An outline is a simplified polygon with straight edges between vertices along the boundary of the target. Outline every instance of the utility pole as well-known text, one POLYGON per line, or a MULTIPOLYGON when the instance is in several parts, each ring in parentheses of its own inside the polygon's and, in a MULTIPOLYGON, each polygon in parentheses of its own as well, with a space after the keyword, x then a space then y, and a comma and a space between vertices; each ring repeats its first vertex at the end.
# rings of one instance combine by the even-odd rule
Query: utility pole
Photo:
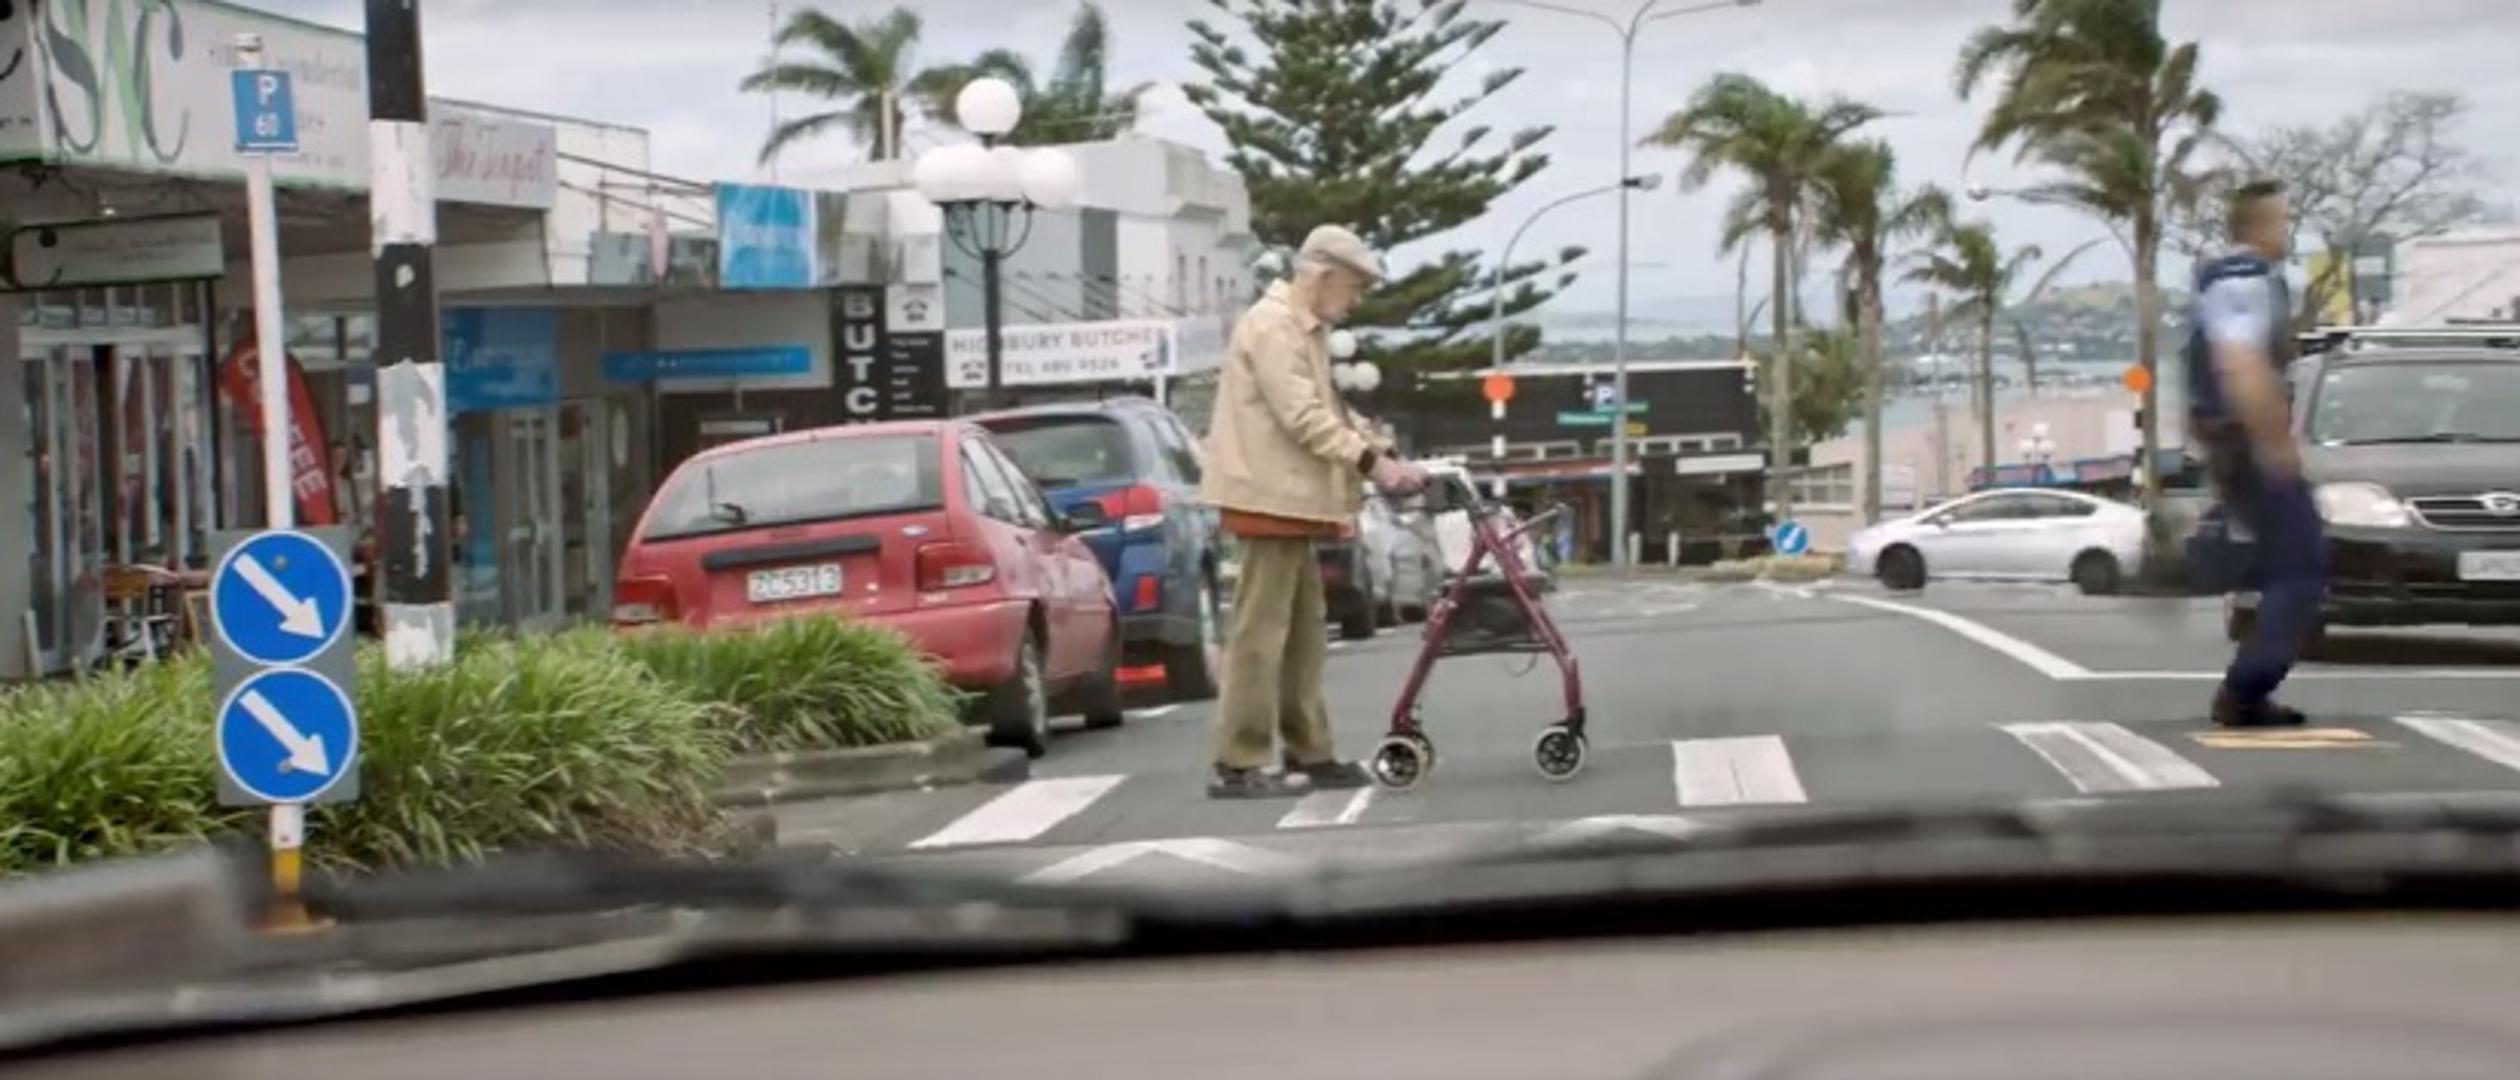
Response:
POLYGON ((395 668, 425 667, 452 659, 455 617, 449 560, 448 417, 431 254, 435 237, 434 166, 424 89, 419 0, 367 0, 365 10, 371 168, 370 205, 377 322, 376 348, 384 592, 382 618, 388 665, 395 668))

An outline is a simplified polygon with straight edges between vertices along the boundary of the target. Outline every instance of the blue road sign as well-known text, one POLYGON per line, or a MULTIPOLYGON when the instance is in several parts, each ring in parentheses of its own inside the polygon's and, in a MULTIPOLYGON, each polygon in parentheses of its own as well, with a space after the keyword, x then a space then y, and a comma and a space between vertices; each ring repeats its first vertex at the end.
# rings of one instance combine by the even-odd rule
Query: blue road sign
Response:
POLYGON ((348 569, 327 545, 302 531, 265 531, 234 547, 216 568, 211 583, 211 604, 214 628, 226 646, 251 663, 266 665, 300 664, 320 654, 343 634, 351 616, 352 594, 348 569))
POLYGON ((1614 382, 1605 381, 1593 384, 1590 394, 1592 407, 1595 412, 1611 412, 1617 403, 1617 390, 1614 382))
POLYGON ((252 69, 231 72, 237 150, 249 152, 293 152, 299 149, 291 77, 284 71, 252 69))
POLYGON ((1772 545, 1777 553, 1790 556, 1803 554, 1809 549, 1810 538, 1807 528, 1798 522, 1789 520, 1777 524, 1771 532, 1772 545))
POLYGON ((222 704, 217 721, 217 748, 223 770, 244 792, 273 803, 309 802, 350 773, 359 747, 354 705, 340 687, 314 672, 286 667, 264 671, 240 683, 222 704))

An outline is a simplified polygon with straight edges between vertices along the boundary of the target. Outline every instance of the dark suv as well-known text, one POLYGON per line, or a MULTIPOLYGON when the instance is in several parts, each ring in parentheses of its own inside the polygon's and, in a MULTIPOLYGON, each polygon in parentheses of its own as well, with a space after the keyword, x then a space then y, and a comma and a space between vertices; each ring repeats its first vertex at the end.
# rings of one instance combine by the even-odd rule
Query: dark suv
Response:
POLYGON ((1179 701, 1213 697, 1219 664, 1218 525, 1216 515, 1196 498, 1202 467, 1197 442, 1169 409, 1150 399, 1129 397, 1082 403, 1042 405, 974 417, 1035 483, 1061 515, 1083 502, 1098 503, 1111 525, 1082 535, 1109 576, 1124 643, 1124 670, 1161 664, 1168 695, 1179 701))
MULTIPOLYGON (((2451 331, 2360 331, 2319 337, 2295 368, 2295 426, 2305 448, 2304 463, 2330 536, 2332 567, 2324 618, 2334 625, 2520 624, 2520 331, 2451 331)), ((2235 596, 2227 627, 2236 640, 2254 624, 2254 596, 2235 596)))

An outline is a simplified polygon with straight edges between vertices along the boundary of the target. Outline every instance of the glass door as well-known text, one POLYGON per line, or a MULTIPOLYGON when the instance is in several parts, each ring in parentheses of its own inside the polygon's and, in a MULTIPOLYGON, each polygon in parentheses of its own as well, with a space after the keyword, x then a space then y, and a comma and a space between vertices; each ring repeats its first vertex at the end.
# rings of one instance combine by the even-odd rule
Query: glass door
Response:
POLYGON ((511 622, 521 627, 545 627, 565 618, 559 462, 556 409, 513 410, 502 414, 504 434, 500 484, 509 498, 502 540, 502 590, 508 597, 511 622))
POLYGON ((569 615, 582 617, 609 612, 612 571, 612 516, 609 448, 612 443, 610 412, 604 401, 591 399, 562 402, 558 416, 558 484, 560 492, 564 608, 569 615))

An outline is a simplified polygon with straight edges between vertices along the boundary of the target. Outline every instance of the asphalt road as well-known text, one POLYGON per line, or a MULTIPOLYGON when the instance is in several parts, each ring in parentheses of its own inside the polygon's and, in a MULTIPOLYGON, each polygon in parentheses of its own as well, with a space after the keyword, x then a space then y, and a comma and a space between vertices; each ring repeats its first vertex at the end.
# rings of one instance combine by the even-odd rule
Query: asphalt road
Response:
MULTIPOLYGON (((2267 735, 2218 732, 2201 719, 2228 651, 2218 601, 2081 597, 2065 586, 1937 584, 1923 593, 1891 595, 1866 582, 1724 585, 1594 580, 1571 583, 1548 601, 1578 652, 1590 719, 1590 763, 1573 781, 1550 783, 1530 763, 1533 736, 1561 716, 1560 681, 1547 657, 1486 655, 1444 660, 1424 700, 1422 716, 1440 751, 1439 769, 1416 791, 1321 792, 1286 800, 1215 802, 1204 797, 1213 708, 1207 704, 1140 710, 1119 730, 1063 732, 1027 783, 897 793, 791 807, 781 812, 781 843, 857 857, 939 859, 1040 881, 1222 878, 1287 871, 1323 860, 1369 860, 1628 829, 1671 831, 1697 817, 1778 807, 2145 797, 2148 793, 2309 785, 2331 792, 2451 792, 2520 789, 2520 632, 2335 632, 2319 660, 2299 670, 2284 699, 2312 715, 2306 730, 2267 735)), ((1363 643, 1335 643, 1326 686, 1343 755, 1371 754, 1421 640, 1412 626, 1363 643)))

